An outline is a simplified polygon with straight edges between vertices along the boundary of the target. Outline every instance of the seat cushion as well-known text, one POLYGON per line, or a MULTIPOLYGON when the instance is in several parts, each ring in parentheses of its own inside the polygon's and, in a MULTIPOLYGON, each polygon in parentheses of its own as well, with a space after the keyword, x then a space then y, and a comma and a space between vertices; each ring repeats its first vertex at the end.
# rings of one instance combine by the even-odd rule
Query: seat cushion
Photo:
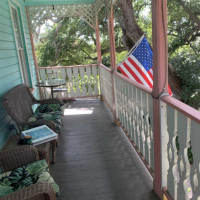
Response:
POLYGON ((56 112, 59 113, 63 115, 65 107, 65 105, 59 104, 42 104, 36 109, 35 113, 50 113, 54 112, 52 113, 56 112))
MULTIPOLYGON (((62 130, 61 129, 62 120, 61 122, 62 115, 59 111, 57 112, 45 113, 35 112, 32 116, 28 118, 27 122, 32 122, 38 120, 48 120, 52 121, 55 125, 56 129, 57 134, 58 133, 62 130)), ((24 129, 25 130, 29 129, 30 128, 26 126, 24 129)))
POLYGON ((47 182, 51 184, 57 196, 61 192, 59 191, 59 187, 55 182, 48 172, 48 168, 47 164, 45 160, 40 160, 35 162, 34 162, 24 166, 18 168, 12 171, 7 172, 0 174, 0 196, 4 196, 29 186, 36 183, 43 182, 47 182))

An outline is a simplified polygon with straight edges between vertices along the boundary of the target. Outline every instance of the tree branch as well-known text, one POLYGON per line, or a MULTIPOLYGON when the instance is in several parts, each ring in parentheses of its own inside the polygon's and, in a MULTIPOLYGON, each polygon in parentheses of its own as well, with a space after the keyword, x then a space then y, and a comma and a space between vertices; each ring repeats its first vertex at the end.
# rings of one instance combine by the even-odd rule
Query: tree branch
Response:
MULTIPOLYGON (((127 50, 126 47, 116 47, 116 52, 121 53, 123 51, 127 50)), ((108 48, 104 49, 102 49, 101 52, 102 56, 103 55, 110 52, 110 49, 108 48)))
POLYGON ((55 54, 53 62, 50 64, 53 66, 55 66, 55 64, 58 59, 59 51, 56 40, 57 38, 57 36, 60 30, 63 26, 63 23, 59 23, 56 28, 55 31, 54 36, 53 45, 55 49, 55 54))
POLYGON ((198 24, 199 27, 200 25, 200 19, 199 21, 198 17, 196 17, 194 13, 181 1, 183 0, 174 0, 181 5, 181 6, 190 17, 194 22, 198 24))

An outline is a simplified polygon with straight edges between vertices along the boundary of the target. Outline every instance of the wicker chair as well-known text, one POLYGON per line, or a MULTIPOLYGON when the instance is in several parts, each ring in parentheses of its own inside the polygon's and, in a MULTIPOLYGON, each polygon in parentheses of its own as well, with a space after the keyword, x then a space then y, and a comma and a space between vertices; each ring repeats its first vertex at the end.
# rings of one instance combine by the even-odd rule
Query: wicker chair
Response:
MULTIPOLYGON (((13 171, 13 170, 31 163, 37 162, 39 159, 39 155, 37 150, 34 146, 24 145, 26 146, 22 146, 3 151, 0 151, 0 168, 1 166, 3 172, 13 171)), ((39 183, 36 183, 22 189, 16 191, 4 196, 0 197, 0 200, 52 200, 56 200, 56 195, 53 188, 51 183, 43 182, 39 183)))
MULTIPOLYGON (((15 122, 20 132, 26 127, 27 129, 30 128, 36 127, 42 125, 46 125, 50 128, 55 132, 59 133, 60 131, 61 123, 62 111, 61 107, 64 107, 63 101, 57 99, 37 100, 32 94, 28 86, 24 85, 25 84, 21 84, 16 86, 6 93, 2 98, 2 104, 7 112, 10 116, 15 122), (57 104, 61 110, 57 111, 60 113, 58 116, 60 119, 60 121, 56 119, 57 124, 56 122, 46 119, 41 118, 41 115, 37 115, 40 117, 39 119, 32 117, 37 112, 33 113, 32 106, 32 105, 36 104, 40 104, 40 105, 38 110, 46 112, 47 109, 43 109, 43 107, 45 107, 57 104), (29 121, 30 117, 36 119, 32 121, 29 121)), ((36 147, 38 150, 40 155, 40 159, 46 159, 47 162, 49 162, 49 148, 50 144, 49 143, 45 143, 36 147)), ((18 142, 20 138, 20 136, 11 136, 8 141, 4 148, 5 149, 18 145, 18 142)), ((53 113, 58 113, 56 112, 50 112, 49 115, 56 115, 53 113)))
POLYGON ((32 94, 28 86, 24 85, 25 84, 21 84, 16 86, 6 93, 2 98, 2 103, 4 107, 13 120, 15 121, 20 131, 22 131, 25 126, 28 126, 29 128, 38 126, 42 125, 46 125, 53 130, 53 131, 58 132, 57 128, 54 122, 50 120, 43 119, 32 121, 28 121, 28 120, 34 113, 31 107, 35 104, 63 104, 63 101, 59 100, 60 99, 55 99, 37 100, 32 94))
MULTIPOLYGON (((45 159, 48 164, 50 163, 50 155, 49 151, 50 147, 50 143, 48 142, 49 143, 44 143, 37 146, 36 147, 39 153, 40 160, 41 159, 45 159)), ((2 150, 6 150, 10 149, 15 148, 20 145, 17 143, 20 141, 21 137, 21 135, 17 134, 19 135, 14 135, 10 136, 8 140, 4 146, 2 150)))

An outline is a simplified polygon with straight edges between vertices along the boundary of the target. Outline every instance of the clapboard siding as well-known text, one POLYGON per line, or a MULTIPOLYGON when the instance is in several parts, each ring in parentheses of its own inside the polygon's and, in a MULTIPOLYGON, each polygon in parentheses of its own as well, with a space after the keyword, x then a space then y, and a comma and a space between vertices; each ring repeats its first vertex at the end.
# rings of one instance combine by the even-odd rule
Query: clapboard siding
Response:
POLYGON ((9 75, 2 78, 1 77, 0 84, 2 87, 3 87, 0 92, 0 95, 2 95, 10 89, 12 88, 13 85, 14 86, 21 83, 21 76, 19 75, 17 76, 15 75, 20 73, 18 72, 16 73, 14 73, 9 75), (9 86, 10 84, 12 86, 10 88, 9 86), (17 82, 17 84, 14 83, 17 82))
MULTIPOLYGON (((5 25, 7 24, 2 24, 0 21, 0 28, 1 32, 12 34, 13 32, 12 27, 10 26, 5 25)), ((0 10, 1 10, 1 9, 0 8, 0 10)))
POLYGON ((12 34, 1 32, 0 31, 0 36, 1 40, 12 42, 14 41, 14 35, 12 34))
POLYGON ((2 78, 6 76, 9 76, 11 74, 19 73, 18 70, 17 68, 16 70, 16 67, 17 63, 14 65, 12 65, 1 69, 0 79, 1 78, 2 78))
POLYGON ((4 41, 0 41, 0 48, 4 50, 13 49, 17 48, 16 47, 14 42, 4 41))
MULTIPOLYGON (((10 11, 8 0, 0 0, 0 98, 1 97, 8 91, 15 86, 22 83, 22 81, 16 47, 10 11)), ((29 70, 32 76, 32 86, 36 85, 36 76, 34 63, 30 38, 26 16, 26 10, 24 6, 24 0, 14 0, 21 4, 20 8, 23 25, 23 32, 26 45, 27 54, 29 62, 29 70)), ((4 145, 9 136, 10 130, 9 131, 10 118, 7 114, 2 106, 1 99, 0 99, 0 149, 4 145)), ((37 99, 39 97, 38 90, 35 90, 34 94, 37 99)))
POLYGON ((1 23, 7 26, 12 27, 12 22, 11 24, 10 18, 8 18, 2 15, 0 15, 0 23, 1 23))
MULTIPOLYGON (((7 2, 1 1, 0 8, 2 8, 7 11, 9 11, 9 7, 7 2)), ((9 12, 8 13, 9 15, 9 12)))
POLYGON ((1 59, 1 64, 0 69, 3 68, 4 68, 11 65, 16 64, 18 64, 18 60, 16 56, 7 58, 3 59, 5 58, 1 59))
POLYGON ((4 9, 6 10, 3 10, 0 14, 0 16, 5 18, 9 20, 9 14, 8 10, 4 9))
POLYGON ((3 59, 15 56, 16 57, 17 57, 17 53, 15 49, 13 50, 0 50, 0 59, 3 59))

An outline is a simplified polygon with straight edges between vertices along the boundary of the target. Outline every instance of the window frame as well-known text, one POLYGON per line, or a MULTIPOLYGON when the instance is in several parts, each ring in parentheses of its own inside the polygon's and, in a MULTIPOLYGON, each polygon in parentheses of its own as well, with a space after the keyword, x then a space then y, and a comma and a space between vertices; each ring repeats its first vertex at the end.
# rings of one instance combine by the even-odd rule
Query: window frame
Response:
POLYGON ((28 85, 29 87, 33 87, 33 82, 32 75, 30 67, 30 61, 29 56, 27 50, 27 40, 25 36, 25 32, 24 25, 21 8, 21 4, 15 0, 9 0, 10 17, 11 17, 13 32, 14 36, 17 55, 20 71, 21 79, 23 83, 28 85), (16 10, 18 20, 17 18, 17 22, 18 21, 20 35, 23 48, 21 49, 18 47, 17 38, 15 31, 14 22, 12 11, 12 8, 16 10), (23 54, 24 56, 23 61, 20 57, 20 55, 19 51, 20 51, 23 50, 23 54), (25 67, 26 67, 26 73, 23 73, 23 69, 25 67), (25 62, 25 66, 24 67, 22 62, 25 62), (25 76, 27 77, 24 77, 25 76))

